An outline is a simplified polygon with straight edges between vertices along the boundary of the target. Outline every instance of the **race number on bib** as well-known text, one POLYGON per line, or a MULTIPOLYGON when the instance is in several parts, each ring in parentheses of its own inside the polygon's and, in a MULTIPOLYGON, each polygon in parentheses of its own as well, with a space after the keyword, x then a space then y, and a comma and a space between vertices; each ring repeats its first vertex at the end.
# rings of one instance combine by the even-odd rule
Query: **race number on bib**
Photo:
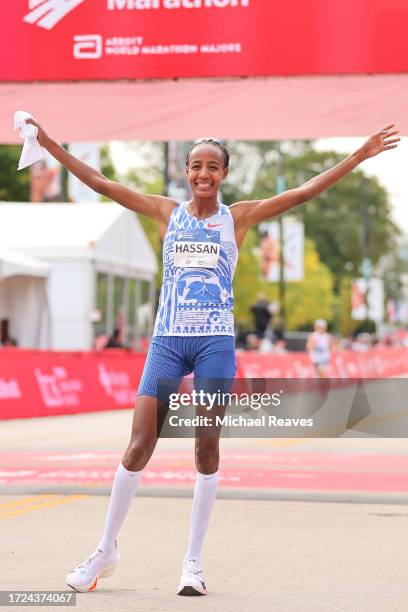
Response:
POLYGON ((176 235, 173 246, 173 253, 174 265, 177 267, 192 267, 217 268, 220 251, 220 235, 218 231, 201 229, 195 230, 180 230, 176 235))

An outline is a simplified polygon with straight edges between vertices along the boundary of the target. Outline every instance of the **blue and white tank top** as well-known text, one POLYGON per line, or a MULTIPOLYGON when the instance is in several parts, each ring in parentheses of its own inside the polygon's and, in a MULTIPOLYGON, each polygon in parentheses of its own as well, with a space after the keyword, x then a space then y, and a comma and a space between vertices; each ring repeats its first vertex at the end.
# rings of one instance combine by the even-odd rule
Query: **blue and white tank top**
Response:
POLYGON ((188 212, 188 202, 183 202, 172 211, 163 246, 163 280, 153 336, 193 336, 234 335, 233 300, 232 280, 238 257, 238 251, 235 239, 234 222, 228 207, 219 203, 218 212, 206 219, 198 219, 188 212))
POLYGON ((312 363, 316 364, 325 363, 330 361, 330 337, 328 333, 324 332, 325 333, 314 332, 313 334, 314 344, 313 349, 309 351, 309 355, 312 363))

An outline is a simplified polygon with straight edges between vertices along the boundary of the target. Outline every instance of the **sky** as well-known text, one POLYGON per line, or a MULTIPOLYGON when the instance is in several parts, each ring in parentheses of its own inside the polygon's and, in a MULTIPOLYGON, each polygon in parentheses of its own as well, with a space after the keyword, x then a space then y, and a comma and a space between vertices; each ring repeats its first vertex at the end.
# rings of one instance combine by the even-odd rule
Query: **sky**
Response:
MULTIPOLYGON (((402 138, 398 148, 390 151, 386 151, 375 157, 367 160, 361 164, 361 168, 369 175, 376 176, 379 181, 386 189, 389 195, 392 207, 394 220, 407 235, 408 233, 408 167, 407 163, 408 155, 408 138, 402 138)), ((319 150, 334 150, 346 155, 354 151, 364 142, 365 138, 328 138, 315 141, 315 147, 319 150)), ((116 141, 111 143, 111 152, 113 161, 121 173, 125 173, 127 169, 135 165, 137 153, 133 148, 131 152, 125 143, 116 141)))

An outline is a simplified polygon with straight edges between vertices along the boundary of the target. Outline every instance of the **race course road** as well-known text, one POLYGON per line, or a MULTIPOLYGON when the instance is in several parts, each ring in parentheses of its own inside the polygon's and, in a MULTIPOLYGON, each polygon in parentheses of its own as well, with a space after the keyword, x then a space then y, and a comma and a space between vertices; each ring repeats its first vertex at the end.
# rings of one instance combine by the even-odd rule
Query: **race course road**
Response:
MULTIPOLYGON (((244 439, 222 439, 221 444, 220 497, 236 497, 338 501, 367 501, 408 502, 408 445, 404 439, 347 438, 339 439, 288 439, 272 440, 244 439)), ((115 411, 110 412, 3 422, 0 436, 0 493, 36 493, 40 492, 108 494, 117 467, 127 443, 131 411, 115 411)), ((193 439, 161 439, 155 452, 144 473, 140 489, 140 495, 163 495, 178 496, 191 495, 195 476, 193 439)))

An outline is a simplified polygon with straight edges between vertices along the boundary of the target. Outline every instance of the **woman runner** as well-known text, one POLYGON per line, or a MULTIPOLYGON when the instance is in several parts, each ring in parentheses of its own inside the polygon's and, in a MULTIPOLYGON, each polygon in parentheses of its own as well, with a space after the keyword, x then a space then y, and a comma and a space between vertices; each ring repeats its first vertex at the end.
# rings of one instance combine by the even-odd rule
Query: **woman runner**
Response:
MULTIPOLYGON (((389 125, 369 138, 362 147, 336 165, 298 187, 264 200, 242 201, 228 207, 217 201, 221 184, 228 174, 229 153, 222 144, 211 139, 206 139, 194 145, 186 158, 186 172, 192 194, 191 201, 179 203, 167 197, 142 194, 108 179, 99 172, 74 157, 48 135, 35 120, 29 120, 38 130, 38 142, 67 169, 93 190, 135 212, 149 216, 156 221, 163 239, 163 281, 153 337, 149 349, 138 393, 130 440, 115 476, 102 538, 94 552, 67 576, 67 584, 78 591, 90 591, 96 588, 98 579, 112 574, 119 561, 117 538, 139 483, 140 477, 154 450, 157 440, 157 412, 161 405, 158 389, 160 379, 173 379, 178 384, 184 375, 193 371, 196 379, 232 379, 235 373, 235 359, 232 280, 239 249, 249 227, 272 218, 316 197, 339 181, 366 159, 397 146, 399 139, 393 125, 389 125)), ((206 595, 207 591, 201 569, 201 551, 216 494, 218 481, 219 447, 218 437, 201 437, 195 439, 195 458, 197 471, 192 510, 189 541, 182 567, 182 574, 177 593, 181 595, 206 595)))
POLYGON ((329 365, 333 341, 332 336, 327 331, 327 322, 323 319, 317 319, 314 324, 314 332, 312 332, 308 338, 306 345, 306 350, 308 351, 309 357, 317 375, 320 378, 325 378, 327 375, 327 369, 329 365))

